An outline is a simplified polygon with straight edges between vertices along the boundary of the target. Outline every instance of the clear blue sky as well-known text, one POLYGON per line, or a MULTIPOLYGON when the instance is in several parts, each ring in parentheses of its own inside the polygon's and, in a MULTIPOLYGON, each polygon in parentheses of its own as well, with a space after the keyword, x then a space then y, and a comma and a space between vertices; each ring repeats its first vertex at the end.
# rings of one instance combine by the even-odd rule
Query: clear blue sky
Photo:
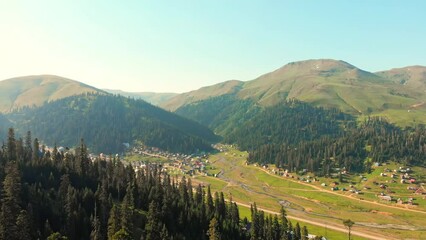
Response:
POLYGON ((132 1, 92 0, 27 0, 0 0, 0 79, 33 74, 55 74, 81 81, 99 88, 109 88, 134 91, 183 92, 231 79, 250 80, 293 61, 322 58, 328 58, 344 60, 367 71, 376 71, 411 65, 426 65, 426 1, 359 0, 355 1, 335 0, 276 1, 258 0, 210 0, 176 1, 172 0, 132 1))

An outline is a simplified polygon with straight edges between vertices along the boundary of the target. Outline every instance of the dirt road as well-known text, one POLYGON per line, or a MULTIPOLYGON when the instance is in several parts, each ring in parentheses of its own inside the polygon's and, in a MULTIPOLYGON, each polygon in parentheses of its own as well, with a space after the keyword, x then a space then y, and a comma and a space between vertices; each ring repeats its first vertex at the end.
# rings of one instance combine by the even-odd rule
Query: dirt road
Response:
MULTIPOLYGON (((302 222, 308 223, 314 225, 326 228, 333 230, 347 233, 348 231, 346 228, 338 226, 333 224, 315 220, 297 217, 288 215, 287 218, 302 222)), ((357 236, 363 237, 368 239, 377 240, 386 240, 397 239, 388 237, 380 236, 376 234, 366 233, 365 231, 361 231, 352 229, 351 234, 357 236)), ((273 211, 257 207, 258 210, 261 210, 267 213, 280 215, 278 214, 280 213, 273 211)), ((238 205, 250 208, 250 205, 239 202, 232 201, 234 202, 238 205)))

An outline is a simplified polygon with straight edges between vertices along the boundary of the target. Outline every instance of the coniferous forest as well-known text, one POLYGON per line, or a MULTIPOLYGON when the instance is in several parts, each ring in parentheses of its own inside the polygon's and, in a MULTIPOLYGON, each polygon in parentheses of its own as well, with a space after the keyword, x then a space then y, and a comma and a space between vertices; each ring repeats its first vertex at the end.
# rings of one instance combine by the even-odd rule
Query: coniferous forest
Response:
POLYGON ((135 140, 142 141, 145 145, 157 147, 172 152, 191 153, 211 150, 210 144, 219 138, 206 127, 194 122, 156 107, 142 100, 137 100, 120 96, 97 94, 88 94, 84 95, 74 96, 47 103, 40 107, 23 108, 6 115, 14 124, 15 129, 22 134, 30 130, 47 144, 51 146, 56 145, 72 147, 83 137, 86 141, 91 152, 108 154, 124 152, 124 143, 132 144, 135 140))
POLYGON ((223 135, 223 141, 231 144, 235 144, 241 149, 249 152, 249 162, 256 162, 264 164, 272 163, 293 172, 305 169, 320 176, 328 176, 332 168, 343 168, 356 172, 365 172, 370 170, 374 162, 382 163, 389 160, 411 165, 426 166, 426 131, 425 126, 420 124, 413 128, 407 128, 403 129, 389 123, 385 118, 377 117, 369 117, 359 122, 352 116, 335 109, 327 109, 292 99, 270 107, 261 107, 247 100, 237 100, 233 95, 226 95, 194 103, 180 108, 176 112, 208 126, 223 135))
POLYGON ((62 153, 55 148, 51 151, 40 150, 38 139, 33 139, 29 131, 24 138, 17 138, 12 128, 8 130, 7 140, 0 150, 1 207, 0 216, 0 239, 166 239, 306 239, 307 229, 296 224, 295 228, 287 219, 285 209, 281 210, 280 216, 267 216, 254 205, 251 209, 253 222, 240 218, 237 205, 231 201, 226 201, 223 194, 218 192, 212 193, 209 187, 193 186, 190 179, 179 179, 173 178, 161 170, 161 166, 149 165, 145 169, 135 172, 131 165, 126 165, 116 158, 109 161, 89 159, 87 147, 82 140, 74 153, 68 152, 62 153))

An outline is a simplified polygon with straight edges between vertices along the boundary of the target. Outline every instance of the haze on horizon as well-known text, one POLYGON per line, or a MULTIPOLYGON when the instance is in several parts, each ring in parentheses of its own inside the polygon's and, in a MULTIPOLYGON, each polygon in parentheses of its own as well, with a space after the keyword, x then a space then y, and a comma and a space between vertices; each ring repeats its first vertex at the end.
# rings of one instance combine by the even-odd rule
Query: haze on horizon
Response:
POLYGON ((118 89, 136 92, 183 92, 231 79, 250 80, 290 62, 309 59, 328 58, 346 61, 362 69, 373 72, 412 65, 426 65, 424 41, 426 33, 424 12, 426 1, 373 1, 363 0, 354 2, 344 1, 225 1, 130 1, 120 2, 95 0, 91 1, 56 1, 52 0, 28 1, 18 0, 14 1, 0 0, 0 67, 0 80, 20 76, 42 74, 53 74, 77 80, 98 88, 118 89))

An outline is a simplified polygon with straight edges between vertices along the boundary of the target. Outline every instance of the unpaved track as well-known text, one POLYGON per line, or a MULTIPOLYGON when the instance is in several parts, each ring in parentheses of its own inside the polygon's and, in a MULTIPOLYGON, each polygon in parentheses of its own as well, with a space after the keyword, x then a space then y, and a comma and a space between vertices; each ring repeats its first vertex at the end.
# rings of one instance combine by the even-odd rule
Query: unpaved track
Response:
MULTIPOLYGON (((251 166, 250 168, 261 170, 270 175, 276 177, 311 187, 317 191, 336 195, 341 197, 345 197, 349 199, 360 201, 364 201, 369 203, 387 208, 391 208, 405 211, 409 211, 424 214, 426 214, 426 212, 417 210, 397 207, 366 200, 361 200, 358 198, 351 196, 343 195, 335 192, 329 191, 317 186, 306 183, 300 181, 282 177, 275 175, 271 173, 265 169, 258 167, 251 166)), ((347 233, 347 229, 345 227, 337 225, 336 223, 313 219, 308 217, 302 217, 298 216, 288 215, 288 219, 293 219, 297 221, 304 222, 314 225, 326 228, 333 230, 347 233)), ((363 227, 361 228, 355 224, 351 232, 352 235, 363 237, 368 239, 379 240, 389 240, 398 239, 389 236, 385 236, 375 233, 371 233, 367 228, 363 227)), ((221 168, 221 173, 218 177, 227 182, 235 180, 224 177, 225 170, 221 168)), ((280 214, 277 212, 257 207, 265 212, 273 214, 280 214)), ((251 208, 249 204, 239 202, 235 202, 239 205, 251 208)), ((221 157, 215 161, 225 161, 229 163, 225 158, 221 157)), ((243 166, 234 165, 235 166, 241 167, 243 166)))
MULTIPOLYGON (((333 230, 347 233, 348 231, 346 228, 337 226, 333 224, 315 220, 298 217, 287 215, 287 218, 302 222, 308 223, 314 225, 326 228, 333 230)), ((386 240, 397 239, 395 238, 380 236, 376 234, 366 233, 367 232, 352 229, 351 231, 351 235, 354 235, 374 240, 386 240)), ((280 213, 273 211, 257 207, 258 210, 261 210, 267 213, 280 215, 280 213)), ((247 204, 242 203, 233 201, 234 202, 238 205, 250 208, 251 206, 247 204)))

